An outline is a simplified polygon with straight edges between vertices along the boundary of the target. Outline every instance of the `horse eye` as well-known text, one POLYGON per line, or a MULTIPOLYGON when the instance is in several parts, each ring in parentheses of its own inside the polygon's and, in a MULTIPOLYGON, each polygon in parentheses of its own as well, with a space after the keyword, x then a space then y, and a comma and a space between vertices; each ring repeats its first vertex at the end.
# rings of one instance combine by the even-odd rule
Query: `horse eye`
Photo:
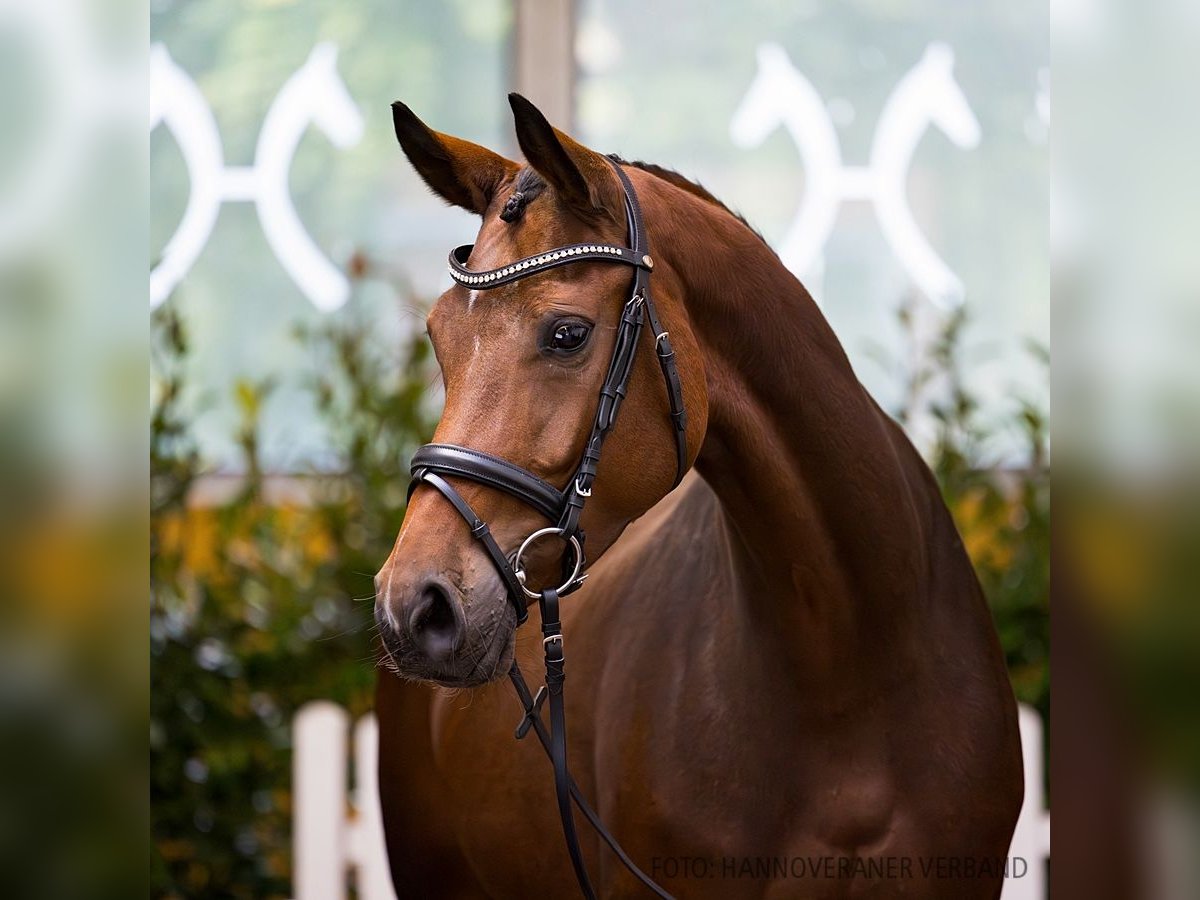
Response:
POLYGON ((554 328, 548 348, 563 353, 575 352, 584 346, 591 332, 591 325, 578 319, 558 322, 554 328))

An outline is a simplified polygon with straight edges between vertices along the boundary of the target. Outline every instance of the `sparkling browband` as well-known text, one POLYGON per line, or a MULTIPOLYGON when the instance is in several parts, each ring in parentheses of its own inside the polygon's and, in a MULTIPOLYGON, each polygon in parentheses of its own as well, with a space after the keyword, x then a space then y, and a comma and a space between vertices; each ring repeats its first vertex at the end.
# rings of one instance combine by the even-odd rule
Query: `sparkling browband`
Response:
POLYGON ((648 255, 640 254, 631 249, 614 245, 598 244, 577 244, 562 247, 517 261, 497 269, 479 272, 468 270, 466 264, 474 245, 461 246, 452 251, 449 257, 448 270, 453 279, 460 284, 477 289, 486 289, 499 286, 539 272, 570 263, 592 260, 624 264, 648 270, 653 269, 653 261, 648 255))

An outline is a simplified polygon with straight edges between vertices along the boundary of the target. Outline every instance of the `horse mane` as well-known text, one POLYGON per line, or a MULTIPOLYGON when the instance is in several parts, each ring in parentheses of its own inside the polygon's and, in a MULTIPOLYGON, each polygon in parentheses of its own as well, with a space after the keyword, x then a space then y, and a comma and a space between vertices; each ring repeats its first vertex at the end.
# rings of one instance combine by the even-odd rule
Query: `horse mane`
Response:
MULTIPOLYGON (((645 172, 689 193, 723 210, 740 222, 765 244, 766 240, 760 232, 750 224, 742 214, 735 212, 698 182, 691 180, 674 170, 648 162, 627 160, 616 154, 608 154, 609 158, 618 164, 627 165, 645 172)), ((539 195, 546 187, 545 181, 537 171, 526 165, 518 174, 514 191, 500 215, 505 222, 513 222, 520 218, 525 206, 539 195)))
POLYGON ((656 164, 638 160, 627 160, 616 154, 609 154, 610 158, 616 162, 644 171, 720 208, 736 219, 766 244, 766 239, 743 215, 733 210, 697 181, 689 179, 677 171, 656 164))

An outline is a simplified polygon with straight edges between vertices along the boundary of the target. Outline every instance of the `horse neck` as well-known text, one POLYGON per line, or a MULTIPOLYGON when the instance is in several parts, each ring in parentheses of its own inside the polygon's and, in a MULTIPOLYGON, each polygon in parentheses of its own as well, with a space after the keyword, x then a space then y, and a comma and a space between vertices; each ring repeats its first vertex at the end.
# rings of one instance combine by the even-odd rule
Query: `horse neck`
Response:
POLYGON ((878 407, 857 380, 842 347, 806 290, 757 236, 719 207, 674 188, 647 186, 663 197, 647 219, 669 225, 651 237, 655 255, 664 257, 680 279, 683 302, 705 361, 709 408, 708 429, 695 466, 718 496, 728 521, 737 577, 756 621, 769 621, 787 635, 802 633, 841 641, 846 632, 892 634, 923 586, 930 509, 943 508, 929 472, 899 429, 878 407))

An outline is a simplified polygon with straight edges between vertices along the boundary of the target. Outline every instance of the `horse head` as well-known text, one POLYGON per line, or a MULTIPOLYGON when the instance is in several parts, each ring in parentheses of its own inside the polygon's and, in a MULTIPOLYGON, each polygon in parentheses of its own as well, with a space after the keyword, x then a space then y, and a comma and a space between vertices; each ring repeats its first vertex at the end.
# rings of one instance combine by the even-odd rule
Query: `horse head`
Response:
POLYGON ((786 98, 781 90, 781 85, 794 75, 794 69, 785 51, 776 43, 763 43, 757 50, 757 70, 753 82, 733 115, 730 126, 730 137, 736 145, 743 148, 751 148, 760 145, 772 131, 780 125, 786 110, 786 98))
MULTIPOLYGON (((526 469, 560 491, 570 485, 596 417, 598 391, 609 368, 623 311, 630 301, 631 271, 626 267, 585 260, 483 291, 456 284, 438 298, 427 318, 427 330, 445 382, 445 405, 433 441, 482 451, 526 469)), ((395 130, 402 148, 426 184, 444 200, 483 217, 469 260, 470 271, 488 271, 568 244, 596 242, 627 246, 624 192, 610 161, 553 128, 533 105, 514 94, 512 101, 519 144, 529 164, 524 167, 478 145, 428 129, 404 104, 393 104, 395 130)), ((443 496, 422 482, 414 491, 393 550, 377 576, 376 618, 388 659, 403 676, 458 686, 479 684, 505 674, 514 651, 517 617, 500 574, 466 522, 443 496)), ((675 438, 651 338, 643 333, 617 427, 610 433, 581 522, 588 561, 594 563, 630 523, 670 491, 676 476, 675 438)), ((707 415, 698 348, 682 307, 678 277, 659 262, 654 271, 654 301, 676 352, 688 403, 690 447, 697 448, 707 415)), ((540 513, 501 490, 467 479, 449 478, 505 554, 513 554, 525 536, 548 525, 540 513)), ((530 586, 551 586, 561 582, 557 541, 535 544, 521 562, 530 586)), ((649 223, 654 221, 653 175, 630 169, 649 223)))
POLYGON ((952 48, 943 43, 935 42, 928 46, 921 60, 913 70, 913 94, 921 99, 931 122, 941 130, 959 147, 972 148, 979 144, 981 133, 980 125, 953 73, 954 55, 952 48))
POLYGON ((293 81, 299 95, 303 97, 313 123, 325 133, 334 145, 342 149, 355 145, 362 137, 364 126, 363 116, 337 71, 337 49, 332 43, 323 42, 316 45, 293 81))

